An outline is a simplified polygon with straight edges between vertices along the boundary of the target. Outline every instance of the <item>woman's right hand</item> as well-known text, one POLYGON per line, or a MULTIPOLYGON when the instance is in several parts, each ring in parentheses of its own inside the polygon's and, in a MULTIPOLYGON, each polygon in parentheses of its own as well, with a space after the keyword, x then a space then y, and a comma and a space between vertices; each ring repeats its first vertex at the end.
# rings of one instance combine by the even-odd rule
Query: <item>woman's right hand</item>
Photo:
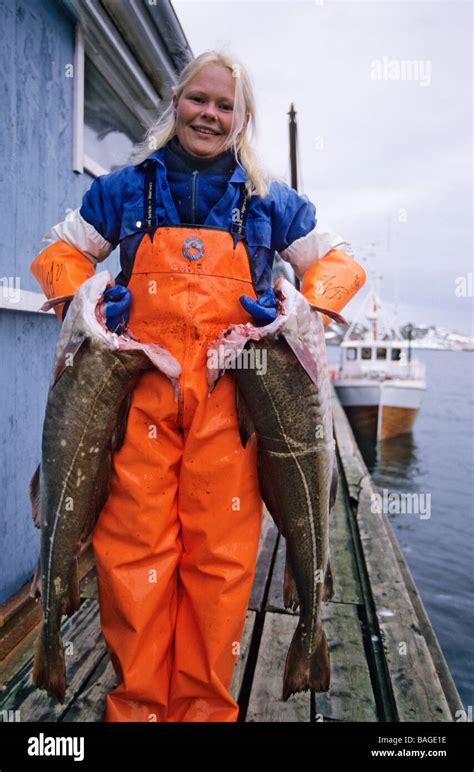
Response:
MULTIPOLYGON (((126 287, 122 285, 116 285, 107 289, 104 294, 105 308, 105 315, 106 325, 109 330, 121 335, 123 328, 127 324, 129 315, 129 308, 131 300, 131 291, 126 287)), ((63 308, 62 319, 64 321, 66 315, 71 301, 66 301, 63 308)))
POLYGON ((131 291, 125 286, 117 284, 117 285, 107 288, 104 294, 106 325, 111 332, 115 332, 121 334, 128 321, 129 315, 129 308, 131 300, 131 291))

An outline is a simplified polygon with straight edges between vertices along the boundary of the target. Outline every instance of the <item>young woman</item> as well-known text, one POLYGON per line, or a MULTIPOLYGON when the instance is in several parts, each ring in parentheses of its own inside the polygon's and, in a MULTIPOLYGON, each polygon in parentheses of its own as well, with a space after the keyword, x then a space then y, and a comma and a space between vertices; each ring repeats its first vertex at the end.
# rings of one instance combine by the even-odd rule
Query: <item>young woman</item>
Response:
POLYGON ((170 382, 158 371, 145 372, 133 393, 124 442, 115 455, 110 495, 94 530, 93 543, 96 558, 102 631, 120 684, 106 697, 105 721, 237 721, 239 707, 229 692, 253 580, 263 511, 257 479, 255 435, 243 449, 239 436, 232 376, 226 373, 208 399, 206 353, 208 344, 230 323, 267 322, 276 315, 271 295, 271 273, 275 251, 293 266, 307 299, 338 312, 364 282, 364 270, 354 261, 348 244, 337 237, 317 232, 314 205, 283 182, 271 178, 260 166, 250 140, 256 117, 252 87, 246 67, 224 52, 207 52, 194 59, 182 72, 169 107, 138 149, 138 161, 94 180, 80 207, 47 234, 45 247, 30 267, 48 298, 71 293, 94 272, 96 266, 120 243, 121 272, 108 296, 107 322, 111 329, 127 319, 136 338, 163 344, 181 364, 180 395, 176 403, 170 382))

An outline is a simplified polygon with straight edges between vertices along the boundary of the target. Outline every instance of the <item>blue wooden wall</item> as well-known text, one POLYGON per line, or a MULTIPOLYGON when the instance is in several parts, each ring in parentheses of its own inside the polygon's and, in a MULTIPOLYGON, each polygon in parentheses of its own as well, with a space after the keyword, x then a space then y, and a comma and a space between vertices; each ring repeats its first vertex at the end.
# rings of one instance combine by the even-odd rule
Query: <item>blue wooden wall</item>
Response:
MULTIPOLYGON (((0 0, 0 109, 2 126, 0 148, 0 277, 13 277, 24 290, 41 291, 30 271, 31 261, 42 248, 41 239, 51 226, 64 219, 67 209, 77 209, 92 180, 90 176, 72 172, 73 144, 72 129, 73 79, 66 77, 66 65, 73 63, 74 41, 74 21, 56 0, 0 0)), ((40 460, 41 432, 55 343, 60 326, 56 316, 9 310, 0 310, 0 512, 0 603, 11 595, 32 577, 39 550, 39 532, 33 527, 27 488, 32 474, 40 460)), ((115 253, 101 265, 116 274, 117 257, 115 253)))

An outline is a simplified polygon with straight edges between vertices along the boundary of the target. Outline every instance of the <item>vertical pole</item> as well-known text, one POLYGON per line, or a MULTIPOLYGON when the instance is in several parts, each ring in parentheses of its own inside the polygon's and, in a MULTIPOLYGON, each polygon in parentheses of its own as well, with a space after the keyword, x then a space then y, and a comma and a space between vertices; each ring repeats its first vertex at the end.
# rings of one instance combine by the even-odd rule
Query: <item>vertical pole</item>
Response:
MULTIPOLYGON (((293 103, 291 103, 290 110, 288 114, 290 116, 289 125, 289 136, 290 158, 291 187, 296 191, 298 191, 297 157, 296 149, 297 135, 296 112, 293 103)), ((300 290, 300 282, 297 276, 295 276, 295 285, 296 289, 300 290)))

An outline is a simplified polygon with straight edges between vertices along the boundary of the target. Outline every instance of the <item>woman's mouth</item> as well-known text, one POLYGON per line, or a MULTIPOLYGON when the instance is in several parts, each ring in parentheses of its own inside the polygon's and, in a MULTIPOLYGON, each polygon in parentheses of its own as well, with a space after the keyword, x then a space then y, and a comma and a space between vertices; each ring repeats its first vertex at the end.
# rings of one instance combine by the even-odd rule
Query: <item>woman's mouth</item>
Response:
POLYGON ((201 127, 191 126, 192 129, 197 133, 204 136, 217 136, 220 134, 217 132, 213 131, 213 130, 201 127))

